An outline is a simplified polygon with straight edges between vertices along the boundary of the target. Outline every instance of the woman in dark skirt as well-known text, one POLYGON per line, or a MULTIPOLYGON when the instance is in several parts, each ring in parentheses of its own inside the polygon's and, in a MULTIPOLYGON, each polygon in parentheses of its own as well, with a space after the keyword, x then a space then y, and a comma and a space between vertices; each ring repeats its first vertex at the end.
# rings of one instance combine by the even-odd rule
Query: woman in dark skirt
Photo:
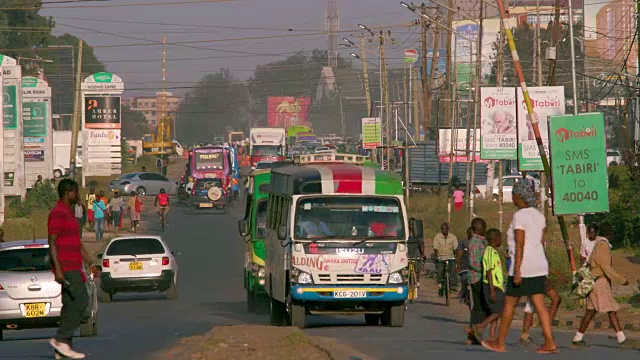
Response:
POLYGON ((510 261, 504 310, 502 314, 497 339, 483 342, 482 345, 487 349, 498 352, 506 352, 506 338, 513 319, 513 315, 516 307, 522 297, 528 297, 533 305, 539 318, 545 341, 542 347, 537 350, 538 353, 555 353, 557 349, 552 333, 550 315, 544 303, 545 285, 549 271, 549 267, 545 252, 543 237, 546 225, 544 216, 536 207, 536 193, 534 188, 528 181, 520 180, 513 188, 512 194, 514 205, 518 206, 518 210, 514 215, 507 234, 510 261))

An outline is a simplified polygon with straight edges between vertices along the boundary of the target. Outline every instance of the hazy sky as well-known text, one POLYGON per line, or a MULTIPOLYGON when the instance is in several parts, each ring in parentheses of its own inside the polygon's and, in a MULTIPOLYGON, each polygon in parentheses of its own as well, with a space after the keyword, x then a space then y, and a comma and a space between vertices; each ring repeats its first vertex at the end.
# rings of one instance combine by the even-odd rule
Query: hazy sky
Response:
MULTIPOLYGON (((325 9, 328 1, 318 0, 239 0, 228 2, 134 7, 114 7, 105 5, 194 1, 190 0, 112 0, 108 2, 89 2, 80 6, 48 5, 42 13, 54 17, 57 23, 55 33, 67 32, 80 37, 96 48, 97 57, 107 65, 108 69, 124 78, 126 88, 138 92, 149 93, 160 90, 161 84, 161 46, 153 45, 153 41, 162 41, 162 35, 167 35, 167 42, 208 41, 185 44, 181 46, 167 46, 167 78, 168 88, 175 87, 174 92, 185 92, 184 87, 193 86, 204 74, 228 67, 238 77, 245 79, 249 77, 257 65, 281 59, 293 52, 327 47, 327 35, 317 33, 325 31, 325 9), (226 39, 252 38, 276 35, 276 38, 220 41, 226 39), (144 46, 112 47, 99 47, 125 44, 152 44, 144 46)), ((408 24, 417 18, 395 0, 338 0, 341 30, 355 30, 359 22, 371 27, 380 26, 399 26, 408 24)), ((405 26, 401 28, 392 28, 392 33, 398 42, 408 40, 405 45, 413 45, 419 38, 419 31, 408 39, 412 32, 405 26)), ((391 65, 401 63, 402 47, 387 50, 391 65)), ((360 32, 339 34, 339 39, 346 36, 358 36, 360 32)), ((340 50, 341 55, 347 57, 352 50, 340 50)))
MULTIPOLYGON (((53 16, 57 23, 55 33, 67 32, 80 37, 95 48, 98 57, 109 69, 123 78, 129 95, 159 91, 161 87, 161 46, 156 44, 165 34, 168 42, 191 42, 182 46, 167 46, 167 89, 182 94, 204 75, 228 67, 238 78, 247 79, 257 65, 281 59, 293 52, 327 47, 324 16, 327 0, 240 0, 225 2, 192 3, 136 6, 117 6, 113 5, 194 2, 198 0, 112 0, 107 2, 89 2, 82 4, 45 5, 44 15, 53 16), (255 38, 273 36, 267 40, 255 38), (136 46, 120 46, 133 43, 136 46)), ((404 27, 417 18, 395 0, 337 0, 340 13, 340 28, 342 32, 337 38, 358 36, 359 32, 344 32, 357 29, 357 23, 363 23, 370 27, 391 26, 394 38, 403 45, 387 49, 390 67, 399 66, 404 48, 419 47, 419 29, 404 27)), ((604 0, 586 0, 586 24, 595 28, 595 13, 603 4, 604 0)), ((341 56, 348 57, 353 50, 340 49, 341 56)))

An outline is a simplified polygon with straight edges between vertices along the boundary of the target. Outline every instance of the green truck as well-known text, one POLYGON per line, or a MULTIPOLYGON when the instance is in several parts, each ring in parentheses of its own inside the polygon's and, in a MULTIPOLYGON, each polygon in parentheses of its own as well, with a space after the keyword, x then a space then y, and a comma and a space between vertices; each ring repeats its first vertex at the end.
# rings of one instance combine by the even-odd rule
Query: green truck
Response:
POLYGON ((244 218, 239 221, 239 231, 246 244, 244 272, 244 285, 247 297, 247 306, 249 312, 259 313, 268 311, 269 301, 264 288, 265 280, 265 249, 264 242, 266 235, 267 211, 267 205, 270 189, 271 169, 254 171, 249 178, 249 184, 247 193, 245 214, 244 218))

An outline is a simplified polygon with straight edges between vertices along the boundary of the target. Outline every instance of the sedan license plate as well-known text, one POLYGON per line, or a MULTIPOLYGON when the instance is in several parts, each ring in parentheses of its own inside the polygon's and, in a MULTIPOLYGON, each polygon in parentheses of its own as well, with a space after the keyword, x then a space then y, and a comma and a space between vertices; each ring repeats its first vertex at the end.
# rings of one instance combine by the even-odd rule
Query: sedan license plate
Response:
POLYGON ((45 312, 46 310, 45 303, 32 303, 28 304, 24 304, 25 310, 25 316, 28 318, 42 317, 46 316, 45 312))
POLYGON ((133 262, 129 263, 129 270, 135 271, 139 270, 143 270, 143 266, 141 262, 133 262))
POLYGON ((213 206, 213 204, 211 203, 200 203, 200 207, 203 208, 212 208, 213 206))
POLYGON ((348 290, 346 291, 334 291, 334 298, 365 298, 366 296, 366 291, 354 290, 348 290))

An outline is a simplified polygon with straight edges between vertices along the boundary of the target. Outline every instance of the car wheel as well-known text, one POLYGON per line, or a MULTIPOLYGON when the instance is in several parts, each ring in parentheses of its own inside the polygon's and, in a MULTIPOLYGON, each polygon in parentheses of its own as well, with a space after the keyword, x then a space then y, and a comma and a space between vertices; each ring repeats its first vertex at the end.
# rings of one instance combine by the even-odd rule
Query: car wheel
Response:
POLYGON ((618 166, 618 163, 614 161, 613 161, 609 163, 609 166, 612 167, 614 166, 618 166))
POLYGON ((53 174, 55 178, 59 178, 63 176, 63 174, 61 170, 57 169, 53 171, 53 174))
POLYGON ((146 194, 146 189, 143 187, 139 187, 136 189, 136 193, 139 195, 137 196, 145 196, 146 194))
POLYGON ((394 327, 403 327, 404 323, 405 311, 406 309, 404 304, 400 304, 396 305, 392 305, 387 307, 381 316, 381 322, 383 326, 394 327))
POLYGON ((493 194, 492 199, 494 201, 499 201, 499 196, 497 194, 493 194))
POLYGON ((169 289, 167 290, 166 295, 168 300, 175 300, 178 298, 177 285, 174 281, 169 289))
POLYGON ((101 287, 98 287, 98 298, 100 302, 104 303, 108 303, 112 302, 112 294, 103 290, 101 287))

